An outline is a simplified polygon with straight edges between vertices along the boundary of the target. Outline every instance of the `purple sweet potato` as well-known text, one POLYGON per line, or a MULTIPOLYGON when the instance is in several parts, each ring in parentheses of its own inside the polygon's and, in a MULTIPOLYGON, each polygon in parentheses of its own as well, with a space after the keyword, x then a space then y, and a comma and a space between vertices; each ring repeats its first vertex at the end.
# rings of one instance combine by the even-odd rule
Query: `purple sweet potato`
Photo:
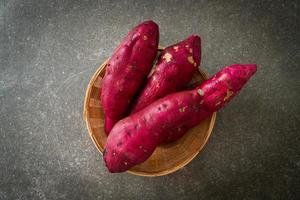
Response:
POLYGON ((199 65, 201 58, 201 43, 200 36, 192 35, 186 39, 174 45, 168 47, 161 53, 159 57, 155 68, 153 72, 147 81, 143 89, 137 99, 132 108, 131 113, 134 113, 142 109, 150 104, 156 100, 176 91, 181 90, 186 84, 190 82, 194 73, 199 65))
POLYGON ((101 97, 101 102, 105 116, 105 123, 104 127, 106 134, 108 134, 116 122, 122 118, 123 118, 128 108, 129 104, 138 91, 140 86, 147 76, 151 69, 157 53, 159 34, 158 25, 152 21, 146 21, 133 28, 124 39, 106 65, 106 72, 102 82, 101 97))
POLYGON ((166 141, 170 136, 170 130, 176 127, 187 124, 189 128, 197 124, 207 117, 212 115, 212 113, 223 107, 227 103, 238 93, 246 82, 256 72, 256 65, 242 65, 236 64, 223 69, 210 79, 204 82, 194 89, 171 94, 156 101, 140 111, 121 120, 115 125, 108 137, 104 152, 104 160, 109 171, 112 172, 122 172, 127 170, 136 165, 141 163, 150 157, 158 145, 166 141))

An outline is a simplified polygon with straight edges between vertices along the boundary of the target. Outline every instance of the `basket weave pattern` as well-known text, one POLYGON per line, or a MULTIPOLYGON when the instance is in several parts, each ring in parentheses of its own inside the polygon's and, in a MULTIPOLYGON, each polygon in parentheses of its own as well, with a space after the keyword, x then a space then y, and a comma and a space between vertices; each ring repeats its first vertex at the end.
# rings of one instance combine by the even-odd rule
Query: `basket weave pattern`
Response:
MULTIPOLYGON (((191 161, 200 151, 206 143, 210 135, 213 128, 216 117, 216 112, 212 116, 203 121, 198 125, 190 130, 182 138, 175 142, 157 147, 151 157, 143 163, 134 167, 126 172, 128 172, 136 175, 145 176, 162 176, 173 172, 183 167, 191 161)), ((105 69, 107 61, 105 61, 97 70, 91 79, 87 88, 84 105, 84 111, 83 113, 89 133, 97 149, 102 153, 106 142, 107 137, 104 131, 104 116, 100 102, 100 95, 101 81, 105 74, 105 69)), ((193 78, 192 82, 198 82, 201 80, 207 79, 207 74, 201 70, 193 78)))

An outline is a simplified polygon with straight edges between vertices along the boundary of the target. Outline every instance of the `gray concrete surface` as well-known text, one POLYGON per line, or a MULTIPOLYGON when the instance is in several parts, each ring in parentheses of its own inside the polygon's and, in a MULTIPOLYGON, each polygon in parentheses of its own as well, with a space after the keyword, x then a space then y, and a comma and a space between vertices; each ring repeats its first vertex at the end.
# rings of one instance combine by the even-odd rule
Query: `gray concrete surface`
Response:
POLYGON ((300 147, 299 124, 300 119, 299 42, 299 3, 295 1, 158 1, 93 1, 1 0, 0 5, 0 139, 0 199, 175 199, 300 199, 300 147), (212 136, 202 152, 185 168, 168 176, 157 178, 146 178, 125 174, 109 174, 105 168, 102 159, 89 137, 82 117, 83 99, 89 79, 101 62, 111 54, 127 31, 136 24, 147 19, 154 19, 160 26, 161 45, 168 45, 180 40, 193 33, 201 35, 203 42, 203 54, 202 67, 212 75, 223 66, 234 63, 257 63, 259 67, 256 75, 233 102, 218 114, 216 123, 212 136))

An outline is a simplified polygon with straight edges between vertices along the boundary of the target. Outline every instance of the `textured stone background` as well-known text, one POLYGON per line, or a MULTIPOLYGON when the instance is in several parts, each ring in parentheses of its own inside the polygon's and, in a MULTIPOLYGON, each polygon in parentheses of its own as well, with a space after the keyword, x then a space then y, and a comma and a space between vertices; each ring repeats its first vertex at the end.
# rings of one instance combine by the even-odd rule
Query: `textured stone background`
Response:
POLYGON ((295 1, 158 1, 93 1, 1 0, 0 5, 0 178, 0 199, 175 199, 295 199, 300 198, 300 112, 299 23, 299 3, 295 1), (89 137, 82 117, 83 99, 89 79, 98 66, 109 56, 130 28, 140 22, 149 18, 154 19, 160 26, 161 45, 168 45, 180 40, 192 33, 199 34, 203 41, 203 56, 202 65, 211 75, 223 66, 234 63, 257 63, 259 67, 257 74, 230 105, 218 113, 216 124, 212 136, 202 152, 185 168, 168 176, 157 178, 146 178, 125 174, 109 174, 104 167, 102 159, 89 137))

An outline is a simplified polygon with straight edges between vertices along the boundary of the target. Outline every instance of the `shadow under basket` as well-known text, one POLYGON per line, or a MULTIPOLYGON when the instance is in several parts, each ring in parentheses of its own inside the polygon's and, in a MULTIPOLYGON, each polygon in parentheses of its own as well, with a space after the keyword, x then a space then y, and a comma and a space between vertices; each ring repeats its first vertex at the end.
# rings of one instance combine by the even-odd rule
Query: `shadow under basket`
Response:
MULTIPOLYGON (((216 117, 216 113, 213 113, 213 115, 203 121, 198 125, 191 129, 180 139, 175 142, 158 146, 149 159, 142 163, 133 167, 126 172, 136 175, 143 176, 161 176, 169 174, 180 169, 186 165, 199 153, 206 143, 212 131, 216 117)), ((99 152, 102 154, 106 141, 107 137, 104 131, 104 114, 100 102, 100 95, 99 95, 102 79, 105 74, 107 59, 97 70, 92 77, 88 85, 84 102, 83 116, 87 126, 89 134, 99 152)), ((194 75, 191 85, 194 83, 198 83, 208 78, 208 74, 201 70, 194 75)))

